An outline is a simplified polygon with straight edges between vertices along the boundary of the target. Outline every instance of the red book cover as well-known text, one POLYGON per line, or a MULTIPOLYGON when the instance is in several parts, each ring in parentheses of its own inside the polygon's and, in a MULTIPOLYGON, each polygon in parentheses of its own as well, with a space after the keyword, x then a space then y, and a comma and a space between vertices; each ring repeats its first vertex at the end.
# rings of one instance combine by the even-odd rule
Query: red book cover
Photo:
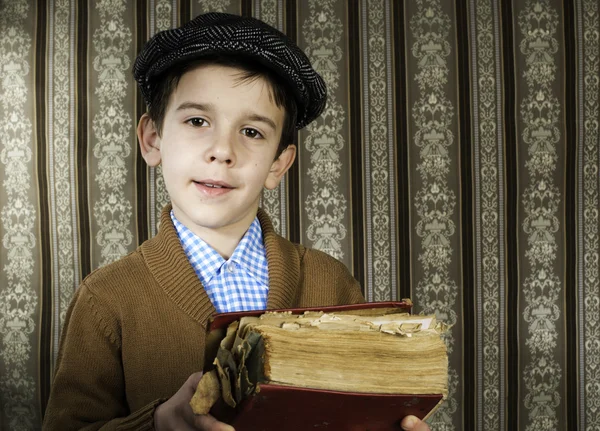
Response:
POLYGON ((400 426, 401 419, 408 415, 413 415, 421 419, 425 418, 442 400, 442 394, 424 395, 395 395, 341 392, 265 384, 259 384, 259 391, 243 403, 230 423, 237 430, 273 431, 277 430, 296 431, 317 430, 340 431, 382 431, 403 430, 400 426))
MULTIPOLYGON (((265 383, 259 383, 255 394, 247 398, 234 410, 221 404, 214 406, 211 412, 214 416, 233 425, 238 430, 249 430, 264 431, 285 430, 372 431, 401 430, 400 422, 406 415, 413 415, 421 419, 426 418, 442 402, 443 394, 418 395, 359 393, 305 388, 265 383)), ((340 306, 304 308, 271 311, 290 311, 294 314, 301 314, 307 311, 339 312, 373 308, 397 308, 409 311, 413 303, 407 301, 366 303, 340 306)), ((221 338, 224 330, 232 322, 246 316, 260 316, 264 311, 225 313, 215 315, 210 325, 211 337, 221 338)))

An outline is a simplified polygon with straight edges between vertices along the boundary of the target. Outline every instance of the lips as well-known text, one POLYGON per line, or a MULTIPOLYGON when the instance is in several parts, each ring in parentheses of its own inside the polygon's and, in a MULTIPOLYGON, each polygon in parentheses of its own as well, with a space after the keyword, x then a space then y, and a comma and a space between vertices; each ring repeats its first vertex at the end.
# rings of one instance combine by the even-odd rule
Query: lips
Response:
POLYGON ((220 196, 226 194, 235 188, 226 182, 209 179, 204 180, 193 181, 197 189, 205 195, 211 197, 220 196))
POLYGON ((230 188, 232 187, 228 187, 220 185, 209 183, 198 183, 200 184, 210 188, 230 188))
POLYGON ((204 185, 208 187, 219 188, 233 188, 233 186, 225 182, 209 179, 205 179, 207 180, 197 180, 199 181, 194 180, 194 183, 204 185))

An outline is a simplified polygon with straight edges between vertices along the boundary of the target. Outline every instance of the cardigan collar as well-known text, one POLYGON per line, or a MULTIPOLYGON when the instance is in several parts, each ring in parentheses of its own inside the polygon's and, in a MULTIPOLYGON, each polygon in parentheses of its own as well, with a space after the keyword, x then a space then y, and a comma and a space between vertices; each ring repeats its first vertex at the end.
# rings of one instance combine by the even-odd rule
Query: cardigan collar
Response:
MULTIPOLYGON (((155 237, 143 243, 141 249, 143 255, 150 272, 169 298, 188 315, 205 327, 210 316, 216 313, 215 309, 184 252, 169 214, 172 207, 169 203, 163 210, 161 214, 159 232, 155 237)), ((269 217, 263 210, 259 209, 257 214, 261 225, 269 269, 269 291, 267 299, 267 309, 287 308, 294 307, 300 275, 300 268, 301 258, 295 246, 290 242, 277 234, 269 217)))

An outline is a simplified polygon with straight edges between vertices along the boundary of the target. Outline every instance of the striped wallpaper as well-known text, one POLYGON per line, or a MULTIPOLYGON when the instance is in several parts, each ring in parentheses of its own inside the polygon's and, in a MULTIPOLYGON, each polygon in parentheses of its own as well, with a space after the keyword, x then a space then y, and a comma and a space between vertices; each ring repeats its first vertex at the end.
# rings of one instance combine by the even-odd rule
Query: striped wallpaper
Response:
POLYGON ((67 306, 82 278, 98 267, 120 258, 157 232, 158 214, 168 199, 159 169, 147 168, 138 149, 134 129, 145 108, 130 72, 137 52, 152 33, 182 24, 202 12, 221 11, 256 16, 287 33, 303 48, 329 87, 328 105, 321 117, 298 134, 299 158, 279 188, 263 194, 262 204, 283 236, 338 257, 354 274, 371 302, 412 297, 417 312, 434 313, 453 326, 446 339, 450 361, 449 401, 428 421, 433 431, 462 430, 543 431, 600 429, 600 170, 600 1, 596 0, 99 0, 0 0, 0 430, 35 430, 40 428, 67 306))

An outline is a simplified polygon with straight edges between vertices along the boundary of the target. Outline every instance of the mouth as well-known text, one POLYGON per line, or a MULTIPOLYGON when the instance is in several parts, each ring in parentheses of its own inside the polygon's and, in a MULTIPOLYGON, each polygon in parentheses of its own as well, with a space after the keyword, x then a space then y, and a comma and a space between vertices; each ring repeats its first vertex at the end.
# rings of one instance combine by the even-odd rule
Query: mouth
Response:
POLYGON ((224 195, 235 189, 233 186, 225 182, 208 179, 204 180, 193 181, 196 188, 198 190, 206 197, 216 197, 224 195))
POLYGON ((221 181, 207 180, 194 181, 196 180, 192 181, 197 185, 198 185, 209 188, 220 189, 233 189, 234 187, 227 183, 221 181))

